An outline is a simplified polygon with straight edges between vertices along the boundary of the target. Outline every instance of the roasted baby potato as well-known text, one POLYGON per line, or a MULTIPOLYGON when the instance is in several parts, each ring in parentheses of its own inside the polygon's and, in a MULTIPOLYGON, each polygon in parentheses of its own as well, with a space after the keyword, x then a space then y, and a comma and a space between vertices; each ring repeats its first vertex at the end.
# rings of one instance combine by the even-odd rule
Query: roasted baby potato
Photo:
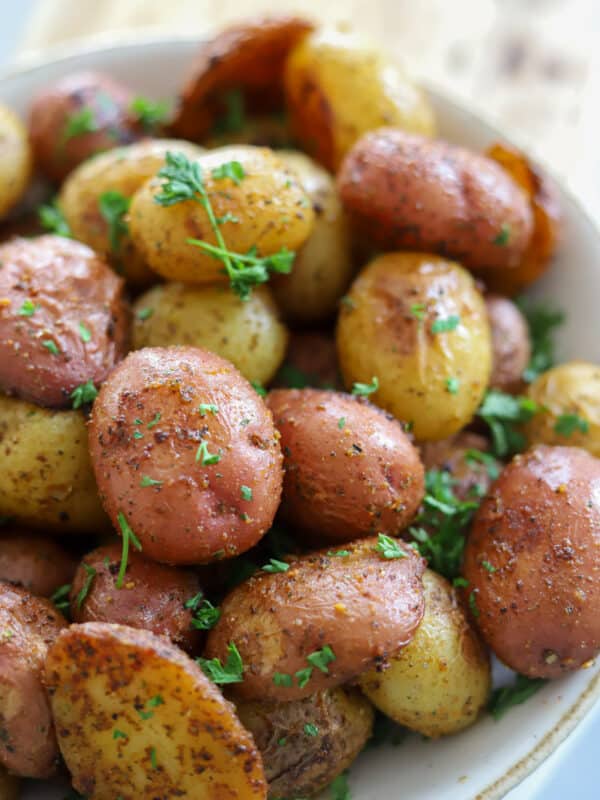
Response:
POLYGON ((258 287, 247 300, 243 301, 226 287, 197 287, 176 283, 169 283, 155 287, 138 298, 134 306, 133 348, 178 345, 191 345, 205 348, 232 362, 247 380, 265 385, 271 380, 284 358, 287 341, 287 330, 279 319, 279 313, 268 287, 258 287))
POLYGON ((584 448, 596 457, 600 457, 600 366, 580 361, 572 361, 558 366, 540 375, 529 387, 527 395, 538 404, 539 410, 523 428, 529 444, 563 445, 584 448))
POLYGON ((347 394, 313 389, 271 391, 266 400, 280 435, 284 459, 284 479, 281 512, 285 520, 316 543, 348 541, 377 533, 397 534, 411 522, 421 503, 424 493, 424 471, 417 452, 399 422, 378 408, 347 394))
POLYGON ((338 355, 345 384, 350 389, 354 382, 373 384, 377 391, 370 396, 375 403, 410 425, 418 441, 443 439, 462 429, 471 419, 482 398, 489 380, 491 361, 490 331, 484 302, 469 274, 457 264, 436 256, 413 253, 390 253, 377 258, 368 265, 355 281, 340 311, 337 330, 338 355))
POLYGON ((329 332, 314 330, 299 330, 291 333, 284 363, 275 378, 273 386, 284 388, 303 388, 310 386, 317 388, 343 390, 343 385, 339 371, 335 339, 329 332))
POLYGON ((358 691, 347 688, 339 688, 320 692, 296 702, 268 702, 240 703, 235 708, 243 725, 251 734, 262 756, 266 776, 269 786, 269 798, 298 797, 312 796, 327 786, 340 774, 350 767, 371 736, 374 716, 372 706, 358 691))
POLYGON ((132 529, 148 558, 174 564, 199 564, 237 555, 255 545, 272 524, 280 499, 282 480, 282 456, 272 418, 260 396, 231 364, 215 354, 196 347, 146 348, 130 354, 104 384, 94 404, 90 425, 90 450, 102 500, 115 527, 124 535, 132 529))
POLYGON ((425 602, 425 613, 413 639, 392 662, 390 668, 384 671, 373 670, 361 677, 359 683, 361 689, 379 710, 400 724, 431 738, 454 733, 474 723, 486 704, 491 686, 491 674, 489 657, 475 630, 470 625, 455 590, 446 579, 429 569, 423 575, 425 602))
POLYGON ((21 524, 46 531, 95 533, 105 531, 109 525, 100 503, 88 451, 88 436, 84 415, 79 411, 55 411, 44 409, 16 399, 0 395, 0 516, 10 517, 21 524))
POLYGON ((315 222, 311 235, 297 253, 292 271, 289 275, 276 276, 272 282, 275 298, 286 319, 300 323, 314 323, 328 318, 334 315, 339 300, 346 290, 352 278, 354 270, 351 256, 350 233, 346 217, 338 197, 332 177, 321 167, 304 154, 291 151, 279 151, 278 155, 290 169, 294 171, 312 203, 315 215, 315 222))
POLYGON ((48 649, 67 622, 48 600, 36 597, 19 588, 0 581, 0 764, 10 772, 23 777, 45 778, 55 774, 60 760, 48 699, 43 683, 43 667, 48 649))
POLYGON ((428 136, 436 132, 433 111, 426 97, 403 72, 398 65, 357 35, 333 30, 320 30, 304 38, 290 53, 285 70, 285 87, 286 101, 294 137, 305 151, 332 172, 336 171, 345 155, 359 138, 368 131, 389 125, 428 136))
POLYGON ((531 346, 527 321, 515 303, 505 297, 494 295, 487 295, 485 299, 492 337, 492 369, 490 383, 491 388, 510 393, 519 393, 523 386, 523 374, 529 362, 531 354, 531 346))
POLYGON ((420 579, 425 563, 411 547, 397 544, 390 553, 379 539, 372 538, 346 545, 342 551, 317 551, 293 560, 287 570, 269 573, 261 571, 231 591, 222 603, 220 620, 210 633, 207 644, 207 655, 225 662, 230 644, 237 646, 244 665, 244 680, 233 687, 236 697, 249 700, 290 702, 348 682, 372 667, 383 667, 411 640, 423 613, 423 591, 420 579))
POLYGON ((61 586, 70 583, 77 564, 76 559, 57 542, 49 537, 38 535, 27 529, 11 528, 0 528, 0 580, 22 587, 33 595, 49 597, 61 586))
POLYGON ((517 183, 493 160, 440 140, 434 141, 393 128, 384 128, 364 135, 350 151, 341 166, 337 179, 340 196, 350 218, 353 234, 384 250, 411 250, 439 254, 456 260, 468 268, 509 270, 518 266, 529 244, 533 229, 533 219, 527 196, 517 183))
POLYGON ((240 798, 265 800, 267 790, 260 756, 251 737, 238 720, 232 707, 193 661, 165 638, 124 626, 101 623, 87 623, 72 626, 61 634, 49 652, 46 662, 46 678, 61 751, 72 777, 74 788, 91 800, 120 797, 124 800, 184 797, 217 800, 240 798))
POLYGON ((580 667, 595 657, 600 649, 600 618, 597 612, 600 602, 600 549, 597 542, 600 525, 600 461, 582 449, 539 445, 516 457, 504 470, 476 514, 466 546, 463 569, 472 608, 476 609, 476 622, 489 646, 507 666, 529 677, 553 678, 580 667))
POLYGON ((0 105, 0 141, 2 145, 0 153, 0 219, 4 217, 16 204, 20 200, 26 189, 31 176, 32 158, 26 130, 19 118, 7 107, 0 105))
MULTIPOLYGON (((273 255, 284 247, 295 252, 307 239, 313 227, 314 213, 311 203, 294 173, 269 149, 246 146, 232 146, 206 152, 192 161, 201 172, 204 184, 215 218, 222 221, 217 227, 230 251, 245 255, 254 247, 259 256, 273 255), (232 163, 238 164, 234 177, 222 176, 219 168, 232 163)), ((191 237, 215 246, 219 244, 204 205, 190 199, 171 205, 160 205, 155 198, 163 193, 164 179, 156 178, 146 182, 134 196, 130 209, 130 229, 134 244, 151 268, 167 279, 199 284, 227 282, 228 278, 223 263, 213 255, 187 242, 191 237)))
POLYGON ((441 470, 449 473, 453 480, 453 492, 460 501, 472 501, 487 494, 492 482, 500 475, 501 465, 489 452, 489 442, 484 436, 467 431, 462 431, 445 440, 424 443, 420 448, 420 454, 426 470, 441 470))

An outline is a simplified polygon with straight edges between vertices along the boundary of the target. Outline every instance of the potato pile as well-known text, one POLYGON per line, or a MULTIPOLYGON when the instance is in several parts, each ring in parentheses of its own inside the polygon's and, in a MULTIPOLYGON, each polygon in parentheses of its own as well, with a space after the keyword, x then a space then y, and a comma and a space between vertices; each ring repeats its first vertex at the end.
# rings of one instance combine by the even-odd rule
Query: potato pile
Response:
POLYGON ((576 361, 554 366, 552 333, 561 315, 515 297, 547 269, 559 241, 560 210, 554 188, 523 154, 498 144, 482 155, 438 139, 430 100, 392 60, 352 33, 315 30, 307 20, 284 16, 240 22, 201 46, 173 112, 104 74, 68 74, 32 99, 28 130, 8 108, 0 112, 0 323, 0 793, 15 796, 17 777, 45 779, 67 768, 75 790, 91 800, 186 797, 210 799, 311 797, 330 785, 344 790, 347 770, 369 741, 379 717, 431 738, 454 734, 476 722, 487 706, 497 717, 523 699, 523 692, 492 692, 491 654, 503 661, 529 689, 588 664, 600 651, 600 366, 576 361), (26 195, 33 174, 43 176, 56 198, 40 207, 38 224, 26 195))

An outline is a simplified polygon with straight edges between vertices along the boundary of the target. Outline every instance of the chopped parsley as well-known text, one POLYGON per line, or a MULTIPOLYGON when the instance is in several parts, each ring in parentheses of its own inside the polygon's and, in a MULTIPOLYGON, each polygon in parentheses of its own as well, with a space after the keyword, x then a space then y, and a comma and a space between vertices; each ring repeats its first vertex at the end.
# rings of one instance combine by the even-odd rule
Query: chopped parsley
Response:
POLYGON ((72 238, 72 233, 70 227, 56 199, 48 204, 42 204, 38 209, 38 218, 41 226, 47 231, 66 238, 72 238))
POLYGON ((92 335, 90 331, 84 324, 80 322, 78 327, 79 333, 81 339, 84 343, 88 343, 91 341, 92 335))
POLYGON ((570 436, 576 432, 587 433, 589 430, 589 424, 585 419, 574 413, 567 413, 559 416, 556 421, 554 428, 555 433, 564 436, 570 436))
POLYGON ((23 302, 17 313, 19 316, 28 317, 32 317, 39 308, 40 310, 40 306, 35 304, 29 298, 23 302))
POLYGON ((154 309, 149 307, 144 308, 140 309, 136 312, 136 318, 142 321, 145 321, 152 317, 154 313, 154 309))
POLYGON ((45 347, 51 354, 56 356, 60 355, 60 351, 56 343, 52 340, 43 340, 41 343, 43 347, 45 347))
POLYGON ((375 375, 371 380, 370 384, 355 382, 352 389, 352 395, 360 397, 363 396, 368 396, 378 391, 379 387, 379 380, 375 375))
POLYGON ((221 685, 239 683, 243 681, 243 661, 235 643, 231 642, 228 646, 228 656, 224 666, 218 658, 208 659, 200 658, 196 659, 197 662, 207 676, 215 683, 221 685))
POLYGON ((453 579, 452 584, 455 588, 466 588, 469 586, 469 582, 463 577, 462 576, 458 576, 453 579))
POLYGON ((307 667, 296 672, 295 675, 299 688, 304 688, 308 683, 312 677, 313 669, 312 667, 307 667))
POLYGON ((457 315, 448 316, 450 317, 437 319, 431 324, 431 333, 436 334, 454 331, 460 323, 460 317, 457 315))
POLYGON ((253 381, 252 380, 251 384, 255 391, 263 398, 267 396, 267 391, 259 382, 253 381))
POLYGON ((147 701, 147 706, 150 708, 155 708, 161 705, 164 705, 164 698, 160 695, 155 695, 147 701))
POLYGON ((111 251, 115 254, 119 254, 123 238, 129 234, 129 229, 127 224, 124 219, 129 209, 131 200, 118 191, 110 190, 101 194, 98 200, 99 209, 101 214, 108 226, 108 232, 111 251))
POLYGON ((511 708, 523 703, 541 689, 548 682, 544 679, 538 678, 529 678, 523 675, 518 674, 513 684, 508 686, 495 689, 492 693, 488 706, 488 710, 497 721, 511 708))
POLYGON ((306 657, 306 661, 312 666, 318 669, 325 674, 329 674, 328 664, 329 664, 337 659, 333 651, 329 645, 325 645, 322 649, 315 651, 306 657))
POLYGON ((328 557, 349 557, 350 553, 350 551, 346 550, 341 550, 337 551, 328 551, 327 554, 328 557))
POLYGON ((251 488, 245 485, 241 485, 241 495, 243 499, 247 501, 251 501, 253 497, 253 493, 251 488))
POLYGON ((70 607, 69 597, 71 589, 71 584, 66 584, 57 588, 50 598, 50 600, 59 611, 64 614, 69 611, 70 607))
POLYGON ((142 96, 138 96, 131 101, 130 110, 140 123, 146 132, 151 133, 155 132, 165 120, 168 112, 168 104, 161 101, 154 101, 142 96))
POLYGON ((475 464, 481 464, 485 466, 489 477, 492 480, 496 480, 500 473, 500 467, 498 462, 492 454, 482 451, 474 449, 468 449, 465 453, 465 461, 472 466, 475 464))
POLYGON ((214 180, 230 179, 237 185, 239 185, 245 177, 245 172, 242 164, 238 161, 230 161, 232 162, 227 162, 213 169, 210 174, 214 180))
POLYGON ((151 478, 150 476, 144 475, 141 480, 139 485, 143 488, 154 487, 158 487, 163 485, 164 481, 151 478))
POLYGON ((406 552, 401 548, 397 540, 389 536, 380 533, 378 536, 378 543, 375 549, 384 559, 390 560, 404 558, 407 556, 406 552))
POLYGON ((469 607, 473 616, 477 618, 481 615, 477 604, 476 594, 475 590, 472 590, 469 595, 468 599, 469 607))
POLYGON ((338 428, 339 430, 343 430, 345 427, 346 423, 346 419, 345 417, 341 417, 338 421, 338 428))
POLYGON ((117 517, 122 536, 122 552, 120 566, 115 585, 117 589, 122 589, 124 578, 128 563, 130 543, 139 551, 142 551, 142 546, 130 526, 124 514, 120 511, 117 517))
POLYGON ((215 415, 219 412, 218 406, 214 404, 203 403, 198 406, 198 411, 201 417, 205 417, 207 413, 215 415))
POLYGON ((158 770, 158 766, 156 748, 152 747, 150 753, 150 759, 151 765, 154 770, 158 770))
MULTIPOLYGON (((157 412, 153 418, 147 425, 147 429, 149 430, 155 427, 160 421, 162 416, 160 412, 157 412)), ((136 424, 140 424, 140 423, 136 421, 136 424)))
POLYGON ((351 796, 346 771, 334 779, 334 781, 329 785, 330 800, 351 800, 351 796))
POLYGON ((511 233, 511 227, 508 223, 504 223, 501 227, 499 232, 493 240, 493 244, 500 246, 507 246, 510 241, 511 233))
POLYGON ((481 561, 481 565, 487 572, 491 573, 491 574, 496 572, 497 570, 489 561, 485 560, 481 561))
POLYGON ((78 386, 74 389, 70 396, 72 403, 72 408, 77 409, 85 405, 93 402, 99 393, 91 379, 85 383, 78 386))
POLYGON ((531 382, 542 373, 554 366, 555 358, 554 335, 556 331, 564 322, 566 316, 563 312, 547 308, 541 305, 535 305, 526 297, 517 299, 517 304, 526 319, 529 330, 529 336, 531 344, 531 355, 529 363, 523 375, 525 382, 531 382))
POLYGON ((426 311, 426 304, 419 303, 411 305, 410 312, 413 317, 419 321, 423 321, 425 319, 426 311))
POLYGON ((113 733, 113 740, 124 739, 129 739, 128 735, 120 730, 114 728, 113 733))
POLYGON ((63 129, 62 140, 66 142, 78 136, 94 132, 98 130, 98 125, 92 108, 85 106, 80 109, 69 116, 66 121, 63 129))
POLYGON ((196 453, 195 460, 197 462, 201 461, 202 465, 205 466, 217 464, 220 461, 221 457, 219 454, 211 454, 208 449, 208 444, 203 440, 200 444, 196 453))
POLYGON ((95 577, 97 573, 95 568, 82 561, 82 565, 86 573, 86 577, 82 588, 78 594, 76 600, 76 605, 78 610, 81 610, 83 604, 88 595, 93 583, 95 577))
POLYGON ((211 604, 208 600, 204 598, 199 606, 195 607, 193 617, 191 623, 191 627, 197 630, 210 630, 215 627, 221 617, 221 613, 220 609, 211 604))
POLYGON ((311 723, 304 724, 304 733, 310 737, 314 737, 318 736, 319 732, 319 728, 315 725, 311 723))
POLYGON ((446 388, 449 393, 453 395, 457 394, 460 388, 460 380, 455 377, 451 377, 446 379, 446 388))
POLYGON ((287 563, 271 557, 268 564, 264 565, 261 569, 265 572, 270 573, 283 573, 288 571, 291 566, 287 563))
POLYGON ((532 399, 522 396, 515 396, 493 389, 488 391, 476 414, 489 426, 492 438, 494 456, 503 457, 512 455, 523 450, 526 445, 526 440, 523 434, 518 430, 518 426, 529 421, 539 410, 537 404, 532 399))
POLYGON ((214 129, 214 134, 233 133, 239 132, 242 129, 245 122, 245 106, 243 94, 240 89, 232 89, 223 96, 223 100, 225 105, 225 113, 217 119, 214 129))
POLYGON ((281 687, 289 688, 293 686, 293 679, 291 675, 284 673, 276 672, 273 676, 273 682, 276 686, 281 687))

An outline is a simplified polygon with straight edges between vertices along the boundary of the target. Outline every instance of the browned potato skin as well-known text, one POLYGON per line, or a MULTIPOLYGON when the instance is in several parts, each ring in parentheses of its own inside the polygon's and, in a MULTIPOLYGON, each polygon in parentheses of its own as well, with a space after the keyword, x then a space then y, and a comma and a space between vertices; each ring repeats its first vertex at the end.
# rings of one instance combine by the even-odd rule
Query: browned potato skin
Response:
POLYGON ((398 421, 375 406, 346 394, 313 389, 291 390, 273 390, 266 399, 281 437, 285 472, 281 511, 287 521, 318 542, 343 542, 377 533, 396 534, 410 523, 424 496, 424 472, 418 453, 398 421))
POLYGON ((343 687, 321 692, 296 702, 258 702, 237 704, 236 711, 242 723, 251 733, 262 756, 271 800, 279 798, 312 796, 329 785, 337 776, 349 768, 364 747, 372 733, 374 714, 372 706, 358 691, 343 687), (317 736, 308 736, 304 729, 306 724, 313 724, 318 730, 317 736), (284 738, 285 744, 279 744, 284 738))
POLYGON ((532 213, 525 193, 500 166, 490 159, 440 140, 434 141, 393 128, 381 128, 362 137, 344 159, 337 177, 338 190, 350 217, 354 233, 381 248, 437 253, 455 259, 468 268, 509 269, 517 267, 529 243, 533 229, 532 213), (508 229, 508 240, 504 241, 503 232, 508 229))
POLYGON ((59 761, 59 754, 48 700, 42 682, 43 665, 48 649, 67 622, 48 600, 35 597, 22 589, 0 581, 0 685, 0 764, 13 773, 24 777, 45 778, 55 774, 59 761))
POLYGON ((91 72, 82 72, 66 76, 53 85, 45 88, 33 101, 29 113, 29 124, 30 138, 37 167, 49 178, 58 183, 62 181, 71 170, 92 155, 133 141, 143 135, 129 109, 135 96, 129 89, 103 74, 91 72), (65 130, 72 115, 80 113, 86 109, 90 109, 95 130, 79 134, 65 139, 65 130))
MULTIPOLYGON (((473 450, 489 452, 489 443, 486 438, 478 434, 467 431, 463 431, 446 439, 435 442, 427 442, 420 446, 420 455, 426 470, 435 469, 444 470, 450 474, 455 482, 453 489, 455 496, 462 501, 472 501, 477 497, 487 494, 492 483, 488 468, 485 464, 468 458, 468 451, 473 450)), ((498 472, 502 468, 498 463, 498 472)))
POLYGON ((32 172, 32 156, 26 130, 19 117, 8 108, 0 103, 0 137, 2 144, 2 149, 0 157, 0 219, 4 218, 21 199, 26 190, 32 172))
POLYGON ((330 333, 322 331, 300 330, 291 333, 284 364, 275 378, 273 385, 278 388, 295 388, 290 385, 290 377, 304 378, 308 386, 324 389, 344 390, 341 378, 337 358, 335 339, 330 333))
POLYGON ((250 700, 287 702, 301 699, 322 690, 345 684, 372 667, 382 667, 410 641, 423 615, 424 605, 421 577, 426 562, 410 547, 405 547, 406 558, 388 560, 378 555, 376 537, 345 545, 350 554, 345 557, 327 556, 328 550, 317 551, 292 561, 288 571, 271 574, 260 572, 233 590, 221 605, 222 616, 208 637, 207 656, 226 660, 229 643, 234 642, 238 648, 245 666, 243 682, 231 687, 237 697, 250 700), (306 685, 278 686, 274 682, 275 673, 294 674, 310 665, 306 656, 329 645, 336 656, 325 673, 315 667, 306 685))
POLYGON ((129 552, 125 576, 122 588, 117 588, 116 584, 121 558, 121 545, 116 544, 98 548, 85 556, 75 575, 70 595, 71 616, 74 622, 100 622, 115 623, 146 630, 156 634, 166 636, 185 650, 193 650, 199 646, 202 638, 201 632, 192 628, 192 611, 184 607, 186 602, 201 592, 199 580, 193 572, 157 564, 137 552, 129 552), (77 599, 89 576, 83 563, 95 570, 91 586, 81 602, 77 599))
POLYGON ((597 612, 600 602, 600 550, 598 543, 600 512, 597 489, 600 479, 600 462, 585 451, 575 448, 538 446, 515 458, 505 469, 478 511, 466 546, 463 573, 469 584, 468 592, 473 592, 479 614, 476 621, 486 641, 499 658, 512 669, 531 677, 554 678, 580 667, 595 656, 600 648, 600 619, 597 612), (488 561, 496 570, 490 573, 482 564, 488 561))
POLYGON ((490 383, 490 387, 509 393, 518 393, 523 387, 523 373, 529 362, 531 354, 531 347, 527 322, 517 305, 507 298, 497 295, 487 295, 485 299, 490 325, 492 340, 492 371, 490 383))
POLYGON ((70 582, 75 572, 77 563, 75 558, 53 539, 32 532, 26 529, 5 529, 0 530, 0 580, 22 587, 33 595, 50 597, 56 589, 70 582))
POLYGON ((46 235, 30 239, 16 239, 0 246, 0 299, 0 390, 39 405, 54 408, 71 407, 71 394, 77 386, 91 380, 97 387, 126 352, 129 333, 129 314, 124 297, 124 282, 87 246, 59 236, 46 235), (20 312, 25 302, 33 303, 36 307, 33 315, 23 316, 20 312), (55 354, 42 344, 51 340, 60 353, 55 354), (91 337, 89 342, 84 341, 80 325, 85 326, 91 337))
POLYGON ((143 546, 144 555, 155 560, 175 564, 207 563, 215 559, 237 555, 255 545, 271 525, 279 503, 282 480, 282 456, 271 414, 253 388, 230 363, 210 352, 192 347, 148 348, 130 354, 105 382, 94 404, 90 425, 90 450, 101 498, 114 526, 119 529, 118 514, 122 512, 143 546), (221 454, 219 463, 204 466, 196 457, 202 441, 206 443, 209 454, 221 454), (164 483, 145 488, 139 485, 144 475, 164 483), (201 403, 217 405, 218 413, 198 411, 201 403), (240 488, 245 485, 253 491, 250 501, 243 498, 240 488))

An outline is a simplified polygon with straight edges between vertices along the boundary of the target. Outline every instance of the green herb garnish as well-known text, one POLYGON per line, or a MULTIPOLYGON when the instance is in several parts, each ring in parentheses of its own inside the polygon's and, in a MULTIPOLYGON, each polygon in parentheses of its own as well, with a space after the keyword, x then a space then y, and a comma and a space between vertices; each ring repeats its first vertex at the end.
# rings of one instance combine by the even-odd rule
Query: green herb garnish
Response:
POLYGON ((217 464, 220 461, 221 457, 219 454, 211 454, 208 449, 208 445, 206 441, 202 441, 198 448, 196 453, 195 460, 197 462, 201 461, 202 465, 205 466, 217 464))
POLYGON ((375 549, 383 558, 388 560, 404 558, 407 557, 407 553, 401 548, 397 540, 389 536, 380 533, 378 536, 378 543, 375 549))
POLYGON ((115 585, 117 589, 122 589, 124 578, 128 563, 130 542, 138 551, 142 551, 142 546, 130 526, 124 514, 120 511, 117 517, 122 536, 122 552, 120 566, 115 585))
POLYGON ((318 736, 319 732, 319 728, 315 725, 311 723, 304 724, 304 733, 310 737, 314 737, 318 736))
POLYGON ((160 480, 156 480, 150 477, 151 476, 144 475, 141 480, 139 485, 143 488, 154 487, 158 487, 163 485, 164 481, 160 480))
POLYGON ((221 612, 220 609, 211 604, 208 600, 204 598, 199 606, 194 609, 194 614, 191 623, 192 628, 199 630, 210 630, 215 627, 221 616, 221 612))
POLYGON ((469 607, 473 616, 476 618, 480 617, 480 612, 477 603, 476 597, 476 593, 474 590, 470 592, 468 599, 469 607))
POLYGON ((23 302, 17 313, 19 316, 30 317, 34 315, 36 311, 40 309, 40 306, 35 304, 29 299, 28 299, 23 302))
POLYGON ((84 562, 81 563, 86 573, 86 577, 82 588, 78 594, 76 600, 77 609, 80 610, 90 590, 97 572, 96 569, 84 562))
POLYGON ((90 380, 85 383, 78 386, 74 389, 70 396, 72 403, 72 408, 77 409, 85 405, 93 402, 97 396, 98 392, 92 380, 90 380))
POLYGON ((142 321, 145 321, 151 317, 154 313, 154 309, 147 307, 141 309, 136 312, 136 318, 142 321))
POLYGON ((111 190, 105 192, 99 196, 98 203, 99 209, 102 216, 107 223, 108 227, 108 232, 111 250, 114 254, 118 254, 122 244, 122 239, 129 234, 129 229, 127 224, 124 219, 129 209, 131 200, 118 191, 111 190))
POLYGON ((363 396, 368 396, 378 391, 379 387, 379 380, 375 375, 372 379, 370 384, 355 382, 352 389, 352 395, 360 397, 363 396))
POLYGON ((259 382, 253 381, 252 380, 251 384, 255 391, 263 398, 267 396, 267 391, 259 382))
POLYGON ((450 394, 455 395, 459 392, 460 384, 459 378, 451 377, 446 379, 446 386, 447 390, 450 394))
POLYGON ((521 396, 515 396, 496 390, 489 390, 486 395, 477 413, 480 418, 484 420, 489 427, 492 435, 493 448, 494 454, 501 458, 512 455, 523 450, 526 445, 526 439, 516 426, 527 422, 540 410, 533 399, 521 396))
POLYGON ((225 105, 225 113, 217 119, 214 128, 214 134, 234 133, 238 132, 242 129, 245 122, 245 106, 243 94, 240 89, 232 89, 223 96, 223 101, 225 105))
POLYGON ((276 686, 281 687, 289 688, 293 686, 293 679, 291 675, 284 673, 275 672, 273 676, 273 682, 276 686))
POLYGON ((511 233, 511 227, 508 223, 504 223, 501 227, 499 232, 493 240, 493 244, 500 246, 505 246, 509 244, 511 233))
POLYGON ((283 573, 288 571, 291 566, 287 563, 271 557, 268 564, 264 565, 261 569, 265 572, 273 574, 276 573, 283 573))
POLYGON ((239 683, 243 681, 243 661, 235 643, 231 642, 228 646, 228 656, 224 666, 218 658, 208 659, 200 658, 196 659, 197 662, 207 676, 215 683, 221 685, 239 683))
POLYGON ((413 317, 419 321, 423 321, 425 319, 426 311, 426 305, 422 303, 419 303, 411 305, 410 312, 413 317))
POLYGON ((75 137, 98 131, 98 125, 92 108, 85 106, 79 110, 71 114, 67 119, 63 128, 62 141, 64 143, 75 137))
POLYGON ((548 682, 544 679, 538 678, 529 678, 523 675, 517 674, 514 684, 493 690, 488 706, 488 710, 497 721, 511 708, 523 703, 541 689, 548 682))
POLYGON ((168 104, 161 101, 154 101, 142 96, 135 97, 130 105, 130 110, 140 123, 146 132, 152 133, 156 131, 165 120, 168 113, 168 104))
POLYGON ((218 406, 214 404, 203 403, 198 406, 198 411, 201 417, 205 417, 207 413, 212 413, 210 414, 215 415, 219 412, 218 406))
POLYGON ((457 315, 452 315, 446 318, 441 318, 434 321, 431 326, 431 333, 436 334, 454 331, 460 323, 460 317, 457 315))
POLYGON ((554 341, 555 330, 564 323, 565 316, 563 312, 549 309, 539 305, 534 305, 528 298, 522 297, 517 300, 517 304, 527 321, 531 346, 531 356, 528 366, 523 375, 524 381, 531 382, 539 375, 551 368, 555 364, 554 341))
POLYGON ((324 647, 308 655, 306 659, 311 666, 315 667, 325 674, 329 674, 328 664, 336 660, 336 656, 330 646, 326 645, 324 647))
POLYGON ((214 180, 230 179, 237 185, 239 185, 245 177, 245 172, 242 164, 238 161, 230 161, 232 162, 227 162, 213 169, 210 174, 214 180))
POLYGON ((88 343, 91 341, 92 335, 90 331, 84 324, 80 322, 78 327, 79 333, 81 339, 84 343, 88 343))
POLYGON ((243 485, 241 487, 241 495, 243 499, 247 501, 251 501, 253 497, 253 493, 251 488, 247 486, 243 485))
POLYGON ((568 414, 563 414, 558 417, 554 426, 554 431, 558 434, 564 436, 570 436, 576 432, 587 433, 589 430, 589 424, 585 419, 574 413, 568 414))
POLYGON ((45 347, 51 354, 56 356, 60 355, 60 351, 56 343, 52 340, 43 340, 41 343, 43 347, 45 347))
POLYGON ((50 598, 50 600, 59 611, 64 614, 69 611, 70 607, 69 597, 71 589, 71 584, 66 584, 57 588, 50 598))

